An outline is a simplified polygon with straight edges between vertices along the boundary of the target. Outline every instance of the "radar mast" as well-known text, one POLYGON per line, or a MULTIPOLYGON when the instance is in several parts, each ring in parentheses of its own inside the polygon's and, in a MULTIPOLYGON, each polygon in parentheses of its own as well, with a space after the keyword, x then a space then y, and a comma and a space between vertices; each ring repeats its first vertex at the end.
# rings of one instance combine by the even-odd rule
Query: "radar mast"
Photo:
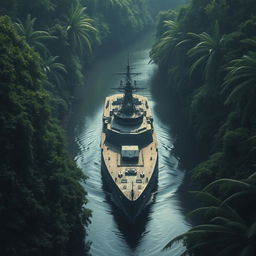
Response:
POLYGON ((120 114, 123 114, 127 116, 132 116, 135 112, 136 114, 136 110, 133 98, 133 91, 137 89, 134 85, 136 84, 136 81, 133 82, 132 77, 134 75, 138 75, 142 73, 132 73, 130 63, 129 56, 128 54, 128 59, 127 64, 126 73, 119 73, 117 74, 124 75, 125 75, 125 84, 123 87, 123 82, 121 81, 119 89, 124 91, 124 95, 121 109, 120 110, 120 114))

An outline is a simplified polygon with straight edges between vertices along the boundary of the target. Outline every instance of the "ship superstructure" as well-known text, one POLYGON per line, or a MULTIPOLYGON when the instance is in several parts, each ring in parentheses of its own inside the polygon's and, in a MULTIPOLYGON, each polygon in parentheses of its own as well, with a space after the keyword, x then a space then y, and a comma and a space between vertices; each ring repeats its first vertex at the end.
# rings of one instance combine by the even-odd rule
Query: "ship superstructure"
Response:
POLYGON ((132 81, 132 76, 139 73, 131 73, 131 68, 128 62, 125 77, 125 81, 121 82, 119 90, 124 93, 115 94, 106 98, 104 107, 103 118, 103 128, 101 141, 102 159, 102 174, 108 186, 111 190, 114 202, 118 205, 131 220, 135 219, 143 208, 148 200, 157 182, 158 164, 158 152, 156 135, 154 131, 152 114, 146 97, 133 93, 136 89, 136 82, 132 81))

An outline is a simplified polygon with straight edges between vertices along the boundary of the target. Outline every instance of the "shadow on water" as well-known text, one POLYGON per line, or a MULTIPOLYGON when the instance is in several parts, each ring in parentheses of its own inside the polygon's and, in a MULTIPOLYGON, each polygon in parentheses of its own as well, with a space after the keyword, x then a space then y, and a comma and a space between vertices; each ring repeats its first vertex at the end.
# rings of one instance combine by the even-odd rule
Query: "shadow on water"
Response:
POLYGON ((111 196, 108 194, 106 194, 106 199, 109 204, 110 204, 113 216, 118 228, 118 229, 127 243, 127 244, 132 251, 136 251, 135 250, 139 244, 142 237, 145 231, 147 222, 149 221, 149 214, 151 206, 151 205, 146 206, 144 210, 141 212, 140 216, 136 219, 134 223, 131 223, 128 218, 124 215, 123 211, 115 205, 111 199, 111 196))
POLYGON ((186 213, 196 208, 197 203, 192 195, 187 191, 192 191, 197 190, 196 184, 192 182, 191 177, 191 171, 198 163, 204 161, 197 147, 197 144, 192 131, 190 131, 186 115, 181 107, 184 103, 180 102, 184 99, 181 97, 177 97, 177 94, 175 94, 175 90, 172 91, 170 88, 171 85, 168 80, 168 75, 164 72, 158 69, 155 71, 151 81, 152 87, 152 94, 156 103, 155 110, 157 114, 170 129, 174 142, 174 147, 172 153, 175 156, 179 159, 179 163, 181 168, 186 170, 184 178, 177 195, 182 205, 182 208, 185 214, 186 213))
POLYGON ((111 207, 112 214, 120 232, 130 248, 133 252, 137 248, 146 230, 146 225, 149 220, 150 222, 150 214, 152 210, 152 206, 155 202, 158 189, 158 185, 156 183, 156 186, 152 192, 152 196, 147 204, 140 214, 135 220, 134 222, 131 222, 124 213, 113 201, 111 197, 111 194, 108 188, 103 179, 102 180, 102 188, 105 194, 105 199, 111 207))
POLYGON ((131 223, 128 219, 124 218, 123 212, 117 207, 116 206, 112 204, 113 206, 114 214, 114 218, 117 224, 118 228, 123 235, 129 247, 130 247, 134 252, 140 243, 144 233, 145 233, 146 229, 146 225, 147 223, 150 219, 149 215, 151 208, 151 204, 147 205, 141 213, 139 217, 136 218, 135 222, 131 224, 131 223))
POLYGON ((156 104, 155 110, 157 114, 165 124, 170 127, 171 133, 175 142, 175 146, 173 152, 180 160, 180 164, 183 168, 187 170, 191 170, 196 164, 202 161, 193 133, 189 128, 188 119, 186 115, 185 110, 180 107, 187 103, 181 102, 186 99, 176 93, 175 94, 175 89, 171 90, 171 84, 170 84, 167 73, 156 68, 151 80, 152 87, 152 95, 156 104))

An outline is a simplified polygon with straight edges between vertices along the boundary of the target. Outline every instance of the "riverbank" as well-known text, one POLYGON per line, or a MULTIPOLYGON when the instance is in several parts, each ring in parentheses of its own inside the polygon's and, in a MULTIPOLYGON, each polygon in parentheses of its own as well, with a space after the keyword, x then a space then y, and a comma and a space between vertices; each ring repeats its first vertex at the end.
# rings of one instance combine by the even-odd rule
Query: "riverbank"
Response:
MULTIPOLYGON (((256 154, 255 147, 256 121, 255 88, 251 85, 255 84, 255 62, 256 58, 255 47, 256 43, 252 33, 255 29, 255 19, 252 15, 256 9, 255 2, 248 0, 231 2, 225 1, 203 2, 193 1, 176 13, 171 10, 162 14, 158 32, 158 37, 151 52, 151 58, 159 65, 160 69, 169 73, 165 82, 169 86, 168 96, 170 100, 178 101, 177 108, 183 112, 185 117, 184 126, 191 134, 199 153, 202 157, 192 170, 191 176, 201 190, 194 194, 201 204, 191 215, 200 225, 194 227, 180 238, 187 246, 187 254, 202 255, 210 251, 210 255, 222 254, 229 248, 229 254, 243 254, 249 247, 251 252, 255 251, 255 243, 246 235, 236 238, 244 242, 238 245, 234 238, 236 233, 241 233, 234 227, 246 222, 243 228, 245 234, 254 227, 256 209, 251 200, 242 195, 250 196, 255 193, 255 164, 256 154), (219 241, 225 239, 230 242, 220 244, 216 247, 212 240, 213 236, 218 231, 220 235, 219 241), (239 219, 233 217, 235 212, 239 219)), ((163 83, 158 89, 164 90, 163 83)), ((177 134, 183 133, 182 128, 177 134)))

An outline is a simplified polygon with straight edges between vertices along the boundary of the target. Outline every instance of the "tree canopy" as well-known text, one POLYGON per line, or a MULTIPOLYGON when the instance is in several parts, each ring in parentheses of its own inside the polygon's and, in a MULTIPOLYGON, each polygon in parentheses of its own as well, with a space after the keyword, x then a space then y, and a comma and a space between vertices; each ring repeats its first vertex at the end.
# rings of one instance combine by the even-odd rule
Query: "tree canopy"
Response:
MULTIPOLYGON (((254 255, 256 250, 255 239, 255 219, 256 209, 250 203, 255 192, 255 186, 250 183, 255 182, 256 136, 255 72, 256 50, 255 45, 256 31, 255 20, 256 2, 249 0, 199 0, 192 0, 173 15, 173 10, 161 13, 156 40, 151 52, 152 61, 156 62, 162 70, 167 71, 168 81, 169 86, 166 93, 171 98, 170 103, 174 102, 178 105, 185 124, 191 132, 195 140, 195 145, 199 150, 203 161, 196 164, 191 172, 192 179, 202 188, 212 182, 215 186, 213 191, 204 190, 196 193, 205 197, 207 192, 208 198, 215 199, 195 210, 203 219, 196 219, 199 223, 189 231, 170 242, 169 246, 179 240, 183 240, 187 248, 185 255, 254 255), (241 219, 233 219, 236 214, 241 219), (176 24, 170 27, 165 24, 176 24), (234 184, 239 185, 235 189, 234 184), (233 213, 233 217, 229 214, 233 213)), ((201 202, 201 197, 195 197, 201 202)), ((192 214, 194 218, 196 214, 192 214)))
POLYGON ((45 76, 42 70, 39 56, 22 38, 17 35, 11 22, 8 17, 0 17, 0 46, 1 50, 0 67, 1 78, 0 95, 1 100, 0 109, 0 134, 1 154, 0 167, 1 171, 0 188, 0 219, 1 225, 0 238, 1 255, 27 255, 77 255, 73 247, 75 242, 78 250, 83 251, 85 231, 83 225, 88 223, 89 211, 83 207, 86 202, 85 191, 80 183, 86 178, 71 160, 66 151, 62 131, 52 113, 52 108, 49 103, 51 97, 43 87, 45 76))

